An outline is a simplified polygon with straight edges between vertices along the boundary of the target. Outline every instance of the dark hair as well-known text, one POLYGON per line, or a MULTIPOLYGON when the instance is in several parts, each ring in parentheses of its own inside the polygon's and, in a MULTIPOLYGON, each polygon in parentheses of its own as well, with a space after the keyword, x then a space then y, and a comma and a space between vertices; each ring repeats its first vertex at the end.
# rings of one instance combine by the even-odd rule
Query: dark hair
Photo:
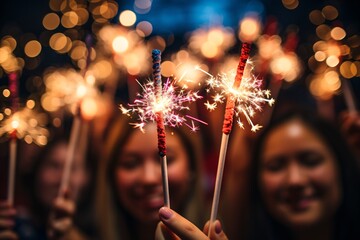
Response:
POLYGON ((359 229, 360 217, 360 189, 359 170, 355 159, 352 155, 343 137, 335 126, 331 123, 311 112, 296 110, 298 111, 289 111, 271 122, 267 128, 263 131, 257 140, 254 151, 252 164, 250 181, 252 185, 250 194, 252 207, 251 225, 253 229, 251 231, 251 239, 289 239, 291 235, 288 229, 273 218, 266 210, 264 206, 259 187, 259 168, 260 160, 266 138, 270 134, 277 128, 283 124, 295 119, 299 120, 306 126, 319 136, 323 140, 327 147, 333 151, 340 175, 342 192, 342 201, 335 217, 335 239, 359 239, 360 235, 360 227, 359 229))

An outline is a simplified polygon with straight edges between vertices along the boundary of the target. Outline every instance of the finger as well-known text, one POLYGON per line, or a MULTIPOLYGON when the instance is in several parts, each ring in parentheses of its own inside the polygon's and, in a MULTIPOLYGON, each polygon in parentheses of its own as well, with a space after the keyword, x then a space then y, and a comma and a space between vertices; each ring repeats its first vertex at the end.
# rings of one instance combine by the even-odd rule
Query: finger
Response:
POLYGON ((64 197, 57 197, 54 201, 53 208, 56 216, 71 216, 74 214, 75 210, 75 204, 72 200, 63 198, 64 197))
MULTIPOLYGON (((219 220, 215 220, 211 225, 210 234, 210 239, 213 240, 226 240, 228 239, 225 233, 223 232, 222 227, 222 226, 219 220)), ((209 221, 205 224, 204 229, 204 233, 208 234, 209 232, 209 225, 210 227, 209 221)))
POLYGON ((64 234, 71 228, 72 224, 72 219, 70 218, 62 218, 64 219, 56 220, 50 223, 50 227, 56 235, 57 234, 64 234))
POLYGON ((186 219, 181 216, 174 211, 169 208, 165 207, 162 207, 159 211, 159 216, 161 221, 173 232, 183 240, 208 240, 208 237, 200 230, 193 224, 186 219))
POLYGON ((0 232, 0 240, 15 240, 19 239, 16 233, 12 231, 8 230, 6 231, 4 231, 0 232))
POLYGON ((156 229, 155 234, 155 240, 180 240, 180 238, 178 237, 172 232, 161 222, 159 222, 156 229))

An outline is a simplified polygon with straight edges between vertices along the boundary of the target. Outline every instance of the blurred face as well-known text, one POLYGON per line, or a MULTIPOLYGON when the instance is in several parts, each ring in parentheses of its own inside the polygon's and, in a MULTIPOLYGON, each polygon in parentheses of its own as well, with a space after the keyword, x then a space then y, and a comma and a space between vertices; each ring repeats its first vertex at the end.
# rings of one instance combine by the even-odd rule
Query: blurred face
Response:
MULTIPOLYGON (((157 141, 157 130, 155 124, 148 124, 145 129, 145 134, 138 130, 134 131, 121 151, 118 159, 115 177, 117 192, 121 204, 134 218, 143 223, 150 222, 158 222, 158 209, 164 205, 160 159, 158 152, 157 141)), ((184 199, 187 193, 189 186, 189 178, 190 174, 189 165, 189 160, 184 146, 183 146, 179 137, 175 135, 167 134, 166 137, 167 163, 170 198, 172 208, 176 209, 184 199)))
MULTIPOLYGON (((62 142, 55 145, 47 155, 41 167, 40 166, 37 182, 38 195, 38 199, 46 206, 50 206, 58 194, 64 168, 67 151, 67 146, 65 142, 62 142)), ((72 171, 70 178, 70 190, 70 195, 73 199, 77 199, 79 191, 83 188, 87 181, 87 177, 86 170, 83 159, 79 155, 75 155, 72 171)))
POLYGON ((340 181, 336 163, 333 154, 319 137, 298 120, 293 120, 274 129, 266 138, 261 159, 259 180, 263 199, 268 210, 274 217, 284 224, 293 229, 297 229, 307 227, 311 227, 331 221, 341 201, 341 192, 340 181))

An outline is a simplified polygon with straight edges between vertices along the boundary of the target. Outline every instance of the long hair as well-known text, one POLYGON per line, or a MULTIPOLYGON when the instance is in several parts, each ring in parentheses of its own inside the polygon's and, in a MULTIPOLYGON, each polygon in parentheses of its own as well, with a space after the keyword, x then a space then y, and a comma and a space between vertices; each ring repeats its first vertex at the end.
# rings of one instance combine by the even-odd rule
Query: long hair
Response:
MULTIPOLYGON (((96 211, 99 222, 99 232, 102 238, 111 240, 120 239, 135 239, 134 233, 136 230, 133 225, 133 219, 121 205, 118 200, 115 185, 115 169, 117 157, 127 140, 134 131, 139 131, 139 129, 134 129, 129 123, 130 121, 128 116, 118 114, 109 125, 105 139, 103 153, 103 157, 100 161, 98 170, 96 190, 96 211)), ((176 210, 199 226, 203 224, 205 219, 203 215, 204 211, 202 209, 203 205, 201 188, 202 189, 201 156, 202 150, 201 145, 195 134, 190 135, 188 129, 174 128, 170 130, 179 137, 187 152, 187 155, 190 161, 191 181, 190 188, 187 197, 180 208, 176 210)))
POLYGON ((336 213, 334 226, 336 226, 334 239, 358 239, 360 235, 360 229, 358 225, 360 224, 360 185, 359 170, 355 159, 352 155, 343 137, 335 126, 331 123, 310 112, 302 111, 291 111, 272 121, 259 137, 255 146, 252 164, 250 181, 252 185, 250 192, 252 207, 252 221, 251 239, 290 239, 291 235, 289 230, 270 215, 264 206, 259 187, 259 169, 261 153, 263 150, 266 137, 275 129, 283 124, 295 119, 299 120, 314 133, 321 138, 326 145, 334 154, 337 164, 340 177, 342 192, 342 201, 336 213))

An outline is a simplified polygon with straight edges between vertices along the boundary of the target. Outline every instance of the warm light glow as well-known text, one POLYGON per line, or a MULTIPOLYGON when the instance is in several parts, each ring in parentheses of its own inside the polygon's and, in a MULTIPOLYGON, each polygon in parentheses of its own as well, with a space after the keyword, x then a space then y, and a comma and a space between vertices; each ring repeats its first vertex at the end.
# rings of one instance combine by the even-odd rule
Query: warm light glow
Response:
POLYGON ((256 17, 246 17, 240 22, 239 35, 240 40, 244 42, 253 42, 258 37, 260 32, 261 26, 259 19, 256 17))
POLYGON ((30 99, 30 101, 29 99, 26 103, 27 108, 32 109, 35 107, 35 101, 30 99))
POLYGON ((11 126, 13 129, 17 129, 19 126, 19 121, 15 119, 11 122, 11 126))
POLYGON ((45 29, 50 30, 54 30, 58 27, 60 23, 60 19, 58 15, 55 13, 50 13, 44 16, 42 23, 45 29))
POLYGON ((338 65, 339 63, 339 58, 337 56, 331 55, 333 56, 329 56, 326 60, 326 64, 330 67, 334 67, 338 65))
POLYGON ((209 58, 213 58, 217 56, 218 50, 216 45, 209 41, 203 44, 201 48, 201 53, 205 56, 203 57, 209 58))
POLYGON ((113 41, 112 46, 115 52, 120 53, 121 53, 125 52, 128 48, 129 44, 128 40, 124 37, 123 36, 120 36, 116 37, 113 41))
POLYGON ((330 33, 331 37, 335 40, 343 40, 341 39, 345 38, 346 34, 345 30, 343 28, 339 27, 336 27, 332 29, 330 33))
POLYGON ((285 8, 286 7, 288 9, 292 10, 297 8, 299 4, 299 1, 297 0, 282 0, 282 2, 285 8))
POLYGON ((340 72, 342 76, 348 79, 350 79, 358 75, 358 70, 355 64, 349 61, 346 61, 342 63, 340 67, 340 72))
POLYGON ((10 57, 11 53, 11 49, 8 47, 1 47, 0 50, 0 64, 1 64, 7 61, 10 57))
POLYGON ((282 53, 281 44, 281 38, 277 35, 270 36, 264 35, 262 36, 260 36, 258 40, 259 51, 259 55, 264 59, 269 59, 273 57, 276 58, 276 56, 282 53))
POLYGON ((122 12, 121 13, 119 16, 119 22, 124 26, 129 27, 135 24, 136 20, 136 15, 133 11, 129 10, 126 10, 122 12))
POLYGON ((10 96, 11 93, 9 89, 4 89, 2 93, 5 98, 6 96, 6 98, 10 96))
POLYGON ((334 6, 328 5, 326 6, 322 9, 322 13, 326 19, 331 21, 336 19, 338 16, 338 11, 334 6))
POLYGON ((52 35, 49 41, 49 44, 51 48, 57 51, 61 50, 65 48, 67 43, 67 37, 62 33, 56 33, 52 35))
POLYGON ((61 119, 57 117, 55 117, 52 122, 55 127, 60 127, 61 125, 61 119))
POLYGON ((325 21, 325 19, 321 11, 317 10, 314 10, 310 12, 309 17, 310 21, 315 25, 320 25, 324 23, 325 21))
POLYGON ((32 40, 25 44, 24 50, 25 54, 29 57, 35 57, 39 55, 41 51, 42 48, 40 42, 39 42, 36 40, 32 40))
POLYGON ((92 70, 95 78, 98 79, 105 79, 109 77, 112 73, 113 71, 113 67, 111 63, 109 61, 105 60, 100 60, 93 65, 92 70))
POLYGON ((175 74, 176 68, 175 64, 173 62, 169 61, 165 61, 161 63, 161 74, 165 77, 169 77, 175 74))
POLYGON ((17 43, 15 39, 11 36, 7 35, 8 36, 4 36, 1 40, 1 46, 6 47, 8 47, 10 50, 10 52, 14 51, 17 45, 17 43))
POLYGON ((81 113, 84 118, 84 119, 89 120, 93 119, 96 115, 98 111, 98 106, 96 101, 92 98, 84 98, 82 102, 81 103, 81 113))
POLYGON ((82 85, 79 85, 76 90, 76 94, 78 98, 81 98, 85 96, 87 92, 87 90, 86 86, 82 85))
POLYGON ((61 24, 66 28, 71 28, 75 27, 78 24, 79 18, 75 11, 69 11, 65 13, 64 13, 61 19, 61 24))
POLYGON ((326 53, 322 51, 317 51, 314 56, 317 61, 320 62, 325 61, 326 59, 326 53))
POLYGON ((329 40, 330 38, 330 33, 331 29, 328 25, 322 24, 323 25, 319 25, 316 29, 316 33, 319 38, 325 40, 329 40))

